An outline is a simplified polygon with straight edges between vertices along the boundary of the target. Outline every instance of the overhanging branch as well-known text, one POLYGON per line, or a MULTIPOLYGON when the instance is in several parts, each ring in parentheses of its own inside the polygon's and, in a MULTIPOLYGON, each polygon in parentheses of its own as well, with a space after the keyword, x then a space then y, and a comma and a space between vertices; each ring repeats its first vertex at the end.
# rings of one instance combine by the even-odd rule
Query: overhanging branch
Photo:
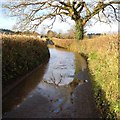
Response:
MULTIPOLYGON (((86 23, 88 21, 93 17, 98 14, 98 17, 99 21, 103 21, 100 17, 100 12, 106 17, 108 22, 110 23, 111 20, 109 16, 108 17, 105 11, 104 13, 104 9, 108 6, 113 10, 116 20, 120 21, 117 16, 117 11, 113 5, 114 4, 120 4, 120 2, 116 1, 106 2, 106 0, 100 0, 96 1, 95 5, 91 5, 94 4, 91 0, 91 3, 86 0, 49 0, 31 0, 27 1, 23 0, 20 0, 16 2, 13 0, 14 1, 9 4, 9 2, 4 5, 4 7, 9 9, 14 17, 15 15, 20 16, 21 19, 19 20, 23 20, 23 23, 21 23, 27 25, 33 23, 34 23, 33 27, 38 26, 45 20, 48 19, 52 20, 52 27, 58 15, 59 17, 60 15, 61 20, 64 21, 64 16, 72 17, 70 18, 75 21, 80 19, 82 22, 83 27, 86 23)), ((111 16, 112 18, 112 15, 111 16)))
POLYGON ((110 5, 114 11, 114 13, 116 20, 120 22, 120 21, 117 16, 116 10, 113 5, 110 4, 110 5))

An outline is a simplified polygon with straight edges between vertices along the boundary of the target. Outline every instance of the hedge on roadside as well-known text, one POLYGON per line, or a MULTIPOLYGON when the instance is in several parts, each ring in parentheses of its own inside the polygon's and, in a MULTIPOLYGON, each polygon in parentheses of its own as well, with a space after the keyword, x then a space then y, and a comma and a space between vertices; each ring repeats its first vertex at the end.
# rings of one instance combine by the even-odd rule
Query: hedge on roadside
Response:
POLYGON ((2 37, 2 81, 3 87, 8 84, 12 83, 13 82, 17 79, 20 78, 41 64, 45 61, 48 60, 49 56, 49 51, 47 47, 46 43, 36 39, 37 38, 23 37, 25 36, 18 37, 17 35, 15 36, 6 35, 2 37))

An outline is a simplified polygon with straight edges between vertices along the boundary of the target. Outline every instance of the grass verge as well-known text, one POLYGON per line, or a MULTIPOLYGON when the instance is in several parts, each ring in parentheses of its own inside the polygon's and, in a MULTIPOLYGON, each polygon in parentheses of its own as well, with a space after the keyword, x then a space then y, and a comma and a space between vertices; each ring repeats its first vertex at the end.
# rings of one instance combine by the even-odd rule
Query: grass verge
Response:
MULTIPOLYGON (((106 36, 102 36, 90 39, 86 39, 82 41, 77 42, 74 40, 64 40, 66 41, 61 40, 57 40, 54 42, 58 45, 62 46, 63 43, 63 48, 65 45, 65 48, 69 49, 69 50, 84 54, 85 55, 87 56, 88 66, 90 72, 91 80, 92 78, 93 91, 96 102, 96 104, 101 114, 102 118, 116 119, 120 117, 120 103, 118 85, 118 44, 119 46, 118 40, 118 36, 116 35, 104 35, 106 36), (59 44, 60 41, 62 41, 62 45, 61 43, 59 44)), ((55 40, 54 38, 53 42, 55 40)))

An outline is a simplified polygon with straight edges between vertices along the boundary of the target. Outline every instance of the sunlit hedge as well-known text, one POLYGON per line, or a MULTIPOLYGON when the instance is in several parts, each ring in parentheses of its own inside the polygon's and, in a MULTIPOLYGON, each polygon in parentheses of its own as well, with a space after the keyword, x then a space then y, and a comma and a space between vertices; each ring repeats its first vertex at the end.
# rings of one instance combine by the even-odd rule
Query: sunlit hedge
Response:
MULTIPOLYGON (((97 106, 101 114, 102 118, 117 119, 119 116, 120 118, 120 102, 119 98, 118 81, 118 55, 119 57, 118 50, 118 36, 116 35, 103 35, 105 36, 101 36, 90 39, 85 39, 81 41, 77 42, 74 39, 73 42, 71 44, 67 44, 68 42, 68 40, 64 41, 66 46, 65 48, 68 48, 69 50, 77 52, 82 53, 87 56, 88 66, 90 72, 91 80, 92 78, 94 96, 96 101, 97 106)), ((56 42, 58 45, 60 40, 56 42)))
POLYGON ((37 39, 38 38, 27 37, 20 35, 3 35, 2 38, 2 81, 3 87, 8 84, 12 83, 15 80, 22 77, 23 76, 27 73, 29 72, 41 64, 45 61, 48 60, 49 56, 49 52, 45 42, 43 42, 37 39))

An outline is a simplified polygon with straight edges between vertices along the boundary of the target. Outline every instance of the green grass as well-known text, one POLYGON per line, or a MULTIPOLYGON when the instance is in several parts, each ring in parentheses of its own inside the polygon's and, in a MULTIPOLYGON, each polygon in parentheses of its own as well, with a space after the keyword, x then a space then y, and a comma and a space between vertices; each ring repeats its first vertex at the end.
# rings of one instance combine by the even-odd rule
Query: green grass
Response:
MULTIPOLYGON (((86 39, 78 42, 75 40, 71 40, 69 41, 73 41, 69 44, 67 44, 69 40, 66 40, 64 44, 65 46, 66 44, 65 48, 69 49, 69 50, 84 54, 85 55, 87 56, 88 66, 91 78, 92 79, 93 91, 96 102, 96 104, 101 114, 102 118, 117 119, 119 116, 120 118, 120 103, 118 85, 118 36, 116 35, 106 35, 104 36, 97 37, 90 39, 86 39)), ((58 42, 56 42, 58 45, 60 40, 56 40, 58 42)))
POLYGON ((102 54, 104 53, 101 54, 97 52, 92 52, 87 56, 89 56, 88 58, 89 68, 93 84, 93 88, 94 94, 96 101, 96 103, 103 117, 108 118, 110 118, 115 119, 120 111, 118 107, 119 102, 118 95, 118 55, 117 53, 113 54, 106 53, 102 54))
POLYGON ((119 57, 118 50, 118 37, 116 36, 101 36, 100 38, 96 38, 89 41, 86 40, 80 43, 81 47, 82 46, 81 52, 87 55, 88 57, 88 65, 90 73, 92 80, 93 85, 94 97, 95 97, 97 106, 99 109, 103 118, 116 119, 119 117, 120 109, 118 106, 120 105, 118 85, 118 55, 119 57))

